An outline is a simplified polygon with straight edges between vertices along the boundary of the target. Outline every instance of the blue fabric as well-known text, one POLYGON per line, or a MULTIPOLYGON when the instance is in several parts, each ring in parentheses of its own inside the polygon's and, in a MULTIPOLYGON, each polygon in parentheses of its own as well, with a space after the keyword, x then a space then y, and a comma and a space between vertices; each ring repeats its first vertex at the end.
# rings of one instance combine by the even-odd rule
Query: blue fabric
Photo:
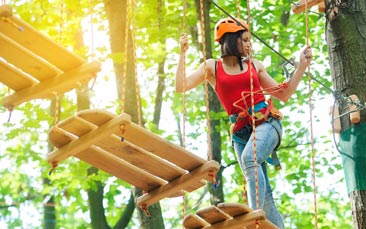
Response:
MULTIPOLYGON (((255 103, 254 109, 254 113, 257 112, 258 112, 264 108, 268 107, 267 106, 267 103, 265 101, 261 101, 263 102, 260 102, 256 104, 255 103)), ((249 107, 248 112, 250 114, 252 114, 252 107, 249 107)))
MULTIPOLYGON (((263 209, 266 213, 267 219, 282 229, 284 228, 283 220, 274 202, 272 191, 269 183, 266 165, 265 161, 278 146, 282 136, 282 126, 280 120, 270 117, 267 121, 257 127, 256 128, 256 147, 258 179, 258 188, 259 204, 258 208, 263 209)), ((239 163, 247 183, 248 199, 249 206, 253 209, 257 209, 256 202, 256 178, 254 156, 254 148, 252 130, 252 126, 246 126, 233 135, 240 139, 240 141, 233 140, 233 146, 239 163)))
MULTIPOLYGON (((256 104, 255 103, 254 109, 255 113, 258 112, 264 108, 266 108, 268 106, 266 102, 262 101, 263 102, 260 102, 256 104)), ((229 116, 230 121, 231 123, 235 123, 238 116, 238 114, 233 114, 229 116)), ((251 110, 252 112, 252 108, 251 106, 248 110, 249 115, 250 114, 252 113, 251 110)))

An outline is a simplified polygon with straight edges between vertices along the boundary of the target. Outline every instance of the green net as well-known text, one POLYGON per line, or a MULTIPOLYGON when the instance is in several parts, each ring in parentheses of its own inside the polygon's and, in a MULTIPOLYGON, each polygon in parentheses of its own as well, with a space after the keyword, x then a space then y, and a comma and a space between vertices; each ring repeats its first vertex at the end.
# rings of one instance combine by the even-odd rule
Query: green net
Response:
POLYGON ((357 190, 366 190, 366 123, 361 123, 353 126, 341 132, 340 148, 342 157, 343 165, 347 187, 348 193, 357 190))

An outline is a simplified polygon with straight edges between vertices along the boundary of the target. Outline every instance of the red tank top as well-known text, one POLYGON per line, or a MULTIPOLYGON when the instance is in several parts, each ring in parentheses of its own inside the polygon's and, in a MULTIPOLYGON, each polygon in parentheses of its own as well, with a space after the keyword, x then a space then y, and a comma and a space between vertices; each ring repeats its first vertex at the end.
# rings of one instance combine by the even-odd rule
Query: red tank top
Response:
MULTIPOLYGON (((216 78, 216 82, 215 89, 219 99, 221 103, 226 111, 228 115, 237 114, 243 111, 241 108, 247 110, 252 107, 251 98, 251 89, 250 74, 249 69, 245 72, 240 74, 232 75, 227 74, 224 70, 222 64, 221 60, 217 61, 216 78), (234 106, 234 103, 240 107, 240 108, 234 106)), ((256 104, 265 100, 260 84, 256 70, 252 63, 251 71, 252 69, 253 84, 254 88, 253 91, 258 93, 254 93, 254 103, 256 104)), ((236 123, 234 130, 234 133, 241 128, 249 123, 249 119, 240 123, 236 123)))

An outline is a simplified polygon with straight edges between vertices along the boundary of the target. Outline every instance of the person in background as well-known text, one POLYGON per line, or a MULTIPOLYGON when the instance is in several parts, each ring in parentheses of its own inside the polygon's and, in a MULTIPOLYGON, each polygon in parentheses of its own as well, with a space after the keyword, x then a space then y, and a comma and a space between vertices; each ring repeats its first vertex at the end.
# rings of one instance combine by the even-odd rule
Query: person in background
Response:
POLYGON ((270 76, 261 62, 255 59, 250 58, 251 50, 250 32, 246 22, 238 18, 223 18, 216 23, 214 33, 215 39, 220 45, 222 57, 217 60, 209 58, 206 62, 206 70, 204 63, 186 77, 185 87, 183 86, 184 76, 184 58, 189 46, 187 35, 183 33, 180 38, 180 54, 176 74, 176 91, 181 92, 191 90, 207 79, 215 91, 231 122, 232 143, 238 161, 247 182, 248 200, 249 206, 253 209, 264 209, 267 219, 280 228, 284 228, 283 220, 274 202, 266 168, 266 161, 279 145, 282 137, 281 113, 272 106, 271 99, 266 100, 265 93, 284 102, 288 100, 295 91, 312 59, 312 52, 310 47, 306 47, 300 52, 298 65, 291 78, 286 82, 281 84, 277 82, 270 76), (255 136, 253 132, 253 125, 255 125, 255 136), (253 160, 256 155, 257 163, 253 160), (257 173, 254 166, 257 165, 257 173))

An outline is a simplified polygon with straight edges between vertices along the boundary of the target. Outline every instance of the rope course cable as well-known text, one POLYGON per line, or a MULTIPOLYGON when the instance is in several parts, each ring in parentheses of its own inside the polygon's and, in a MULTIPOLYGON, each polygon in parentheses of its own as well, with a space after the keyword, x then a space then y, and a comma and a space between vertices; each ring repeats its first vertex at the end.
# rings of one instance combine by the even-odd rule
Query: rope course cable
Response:
MULTIPOLYGON (((186 54, 184 51, 183 64, 183 109, 182 126, 183 124, 182 131, 182 147, 185 148, 186 148, 186 54)), ((183 0, 183 32, 186 33, 187 29, 187 19, 186 15, 187 9, 187 0, 183 0)))
MULTIPOLYGON (((64 10, 65 4, 63 0, 60 3, 60 10, 59 27, 59 41, 60 45, 62 43, 63 35, 63 31, 64 23, 63 25, 64 14, 64 10)), ((53 92, 53 93, 55 96, 55 109, 54 116, 55 114, 54 120, 54 124, 55 126, 58 125, 60 113, 60 109, 61 109, 60 103, 61 103, 59 94, 57 92, 53 92)))
MULTIPOLYGON (((90 25, 91 41, 91 45, 90 43, 91 49, 91 61, 94 61, 95 57, 94 39, 94 9, 94 4, 93 0, 89 0, 89 4, 90 18, 90 25)), ((90 89, 93 89, 96 82, 96 78, 98 78, 95 76, 91 85, 90 89)))
MULTIPOLYGON (((183 64, 183 105, 182 124, 182 147, 185 148, 186 148, 186 54, 184 51, 183 64)), ((186 15, 187 9, 187 0, 183 0, 183 32, 186 33, 187 29, 187 19, 186 15)), ((184 229, 183 220, 185 216, 185 194, 183 194, 182 197, 182 226, 184 229)))
POLYGON ((89 0, 89 6, 90 10, 89 8, 90 14, 90 25, 91 41, 91 45, 90 43, 91 49, 90 47, 91 51, 91 59, 94 60, 95 53, 94 52, 94 24, 93 20, 94 20, 93 0, 89 0))
MULTIPOLYGON (((363 110, 365 109, 365 105, 353 102, 348 100, 348 96, 346 96, 344 92, 339 91, 335 91, 330 88, 316 78, 311 75, 310 76, 312 81, 314 81, 321 85, 321 86, 327 90, 332 93, 332 94, 335 99, 336 103, 340 101, 345 101, 348 103, 352 103, 356 105, 359 109, 359 110, 363 110)), ((289 59, 284 56, 279 52, 272 47, 266 42, 258 36, 252 31, 251 34, 253 36, 270 49, 285 61, 283 67, 286 74, 287 75, 285 66, 289 64, 293 66, 297 65, 296 64, 295 61, 290 58, 291 59, 289 59)), ((237 23, 243 27, 244 27, 240 22, 236 20, 233 16, 226 11, 215 2, 213 0, 209 0, 211 3, 215 5, 218 9, 231 18, 237 23)), ((350 112, 346 112, 346 113, 340 115, 340 116, 332 118, 331 122, 333 123, 334 119, 336 119, 340 117, 349 113, 350 112)), ((334 144, 337 146, 335 139, 334 140, 334 144)), ((313 11, 307 10, 308 12, 312 12, 313 11)), ((339 151, 338 146, 337 149, 339 151)))
MULTIPOLYGON (((243 182, 242 180, 243 184, 243 203, 247 205, 248 204, 247 193, 246 181, 245 176, 242 176, 243 182)), ((240 11, 240 0, 237 0, 236 3, 237 17, 240 18, 241 18, 240 11)))
POLYGON ((241 15, 240 14, 240 0, 237 0, 236 3, 237 16, 239 19, 241 15))
MULTIPOLYGON (((317 191, 316 186, 316 182, 315 161, 315 157, 314 140, 313 125, 313 121, 312 94, 311 81, 310 64, 307 69, 308 86, 309 104, 310 131, 311 149, 311 163, 313 187, 313 196, 314 212, 315 228, 318 229, 318 223, 317 204, 317 197, 316 193, 317 191)), ((310 48, 309 35, 309 23, 308 4, 308 0, 305 0, 305 20, 306 46, 310 48)))
MULTIPOLYGON (((263 44, 277 55, 283 59, 287 63, 293 66, 296 66, 296 64, 294 60, 287 58, 262 39, 252 31, 251 34, 254 37, 258 40, 263 44)), ((229 17, 233 19, 236 23, 244 28, 244 25, 243 25, 238 21, 229 13, 212 0, 207 0, 209 1, 213 4, 221 11, 229 17)), ((325 88, 333 93, 335 93, 332 89, 328 87, 323 83, 312 76, 311 76, 313 81, 315 81, 321 85, 325 88)))
MULTIPOLYGON (((318 83, 326 89, 332 93, 335 99, 334 106, 338 100, 345 100, 349 105, 352 104, 356 106, 356 110, 346 112, 342 114, 337 117, 334 116, 334 109, 332 115, 332 128, 334 128, 334 120, 343 116, 350 113, 359 111, 365 109, 365 106, 359 103, 359 101, 355 102, 346 97, 340 92, 335 91, 328 87, 324 84, 318 80, 313 77, 310 72, 310 65, 307 70, 308 84, 309 94, 310 120, 311 142, 311 154, 312 174, 314 194, 314 213, 315 227, 318 228, 317 203, 316 191, 315 168, 315 158, 313 126, 312 113, 312 93, 311 89, 312 79, 318 83)), ((250 33, 255 37, 274 52, 281 57, 288 63, 295 66, 295 62, 286 58, 257 36, 252 32, 250 33)), ((305 1, 305 8, 306 16, 305 14, 306 26, 306 45, 309 46, 309 19, 307 1, 305 1)), ((239 24, 241 23, 228 13, 212 0, 208 0, 212 3, 219 9, 234 20, 239 24)), ((248 24, 250 29, 250 13, 249 0, 247 1, 248 7, 248 24)), ((251 91, 251 96, 256 93, 262 93, 269 89, 263 89, 263 91, 259 91, 255 92, 251 91)), ((243 92, 242 98, 236 102, 245 101, 245 96, 244 94, 249 92, 243 92)), ((334 141, 337 146, 336 141, 334 135, 334 130, 332 129, 334 141)), ((253 133, 255 137, 255 128, 253 128, 253 133)), ((278 90, 281 88, 274 88, 274 90, 278 90)), ((284 83, 281 87, 286 85, 284 83)), ((338 146, 337 149, 339 151, 338 146)))
POLYGON ((124 51, 123 66, 121 91, 120 100, 121 98, 121 103, 120 112, 123 113, 124 113, 125 109, 125 102, 126 90, 127 70, 127 62, 128 54, 127 56, 128 50, 128 41, 129 35, 128 37, 129 31, 129 18, 130 20, 129 11, 129 6, 128 2, 130 1, 126 1, 126 8, 125 6, 126 11, 125 13, 126 17, 125 22, 125 27, 124 46, 124 51))
MULTIPOLYGON (((255 115, 250 115, 251 120, 252 124, 253 147, 254 164, 255 174, 255 180, 256 200, 256 209, 259 209, 259 196, 258 171, 257 150, 256 128, 255 121, 255 115)), ((248 67, 250 74, 250 90, 251 108, 254 114, 254 105, 255 107, 254 96, 255 92, 254 91, 254 85, 252 67, 253 60, 252 57, 252 49, 250 46, 249 53, 249 62, 248 67)), ((251 19, 250 10, 251 12, 250 4, 250 0, 248 0, 247 3, 247 19, 249 38, 249 42, 251 39, 251 19)))
POLYGON ((137 109, 138 123, 141 127, 142 126, 142 122, 141 105, 140 99, 139 84, 138 79, 137 60, 136 41, 136 36, 135 19, 135 15, 136 1, 134 0, 132 0, 132 5, 131 10, 132 18, 131 23, 132 29, 133 57, 133 61, 135 76, 135 93, 137 105, 137 109))
MULTIPOLYGON (((61 103, 59 94, 57 92, 53 92, 54 98, 55 107, 54 110, 54 126, 57 126, 59 122, 60 114, 60 110, 61 108, 60 103, 61 103)), ((62 43, 63 22, 64 10, 64 1, 62 0, 60 3, 60 9, 59 28, 59 43, 62 43)), ((56 161, 54 161, 49 172, 49 175, 51 175, 53 171, 57 168, 58 164, 56 161)), ((56 149, 55 145, 53 148, 56 149)))

